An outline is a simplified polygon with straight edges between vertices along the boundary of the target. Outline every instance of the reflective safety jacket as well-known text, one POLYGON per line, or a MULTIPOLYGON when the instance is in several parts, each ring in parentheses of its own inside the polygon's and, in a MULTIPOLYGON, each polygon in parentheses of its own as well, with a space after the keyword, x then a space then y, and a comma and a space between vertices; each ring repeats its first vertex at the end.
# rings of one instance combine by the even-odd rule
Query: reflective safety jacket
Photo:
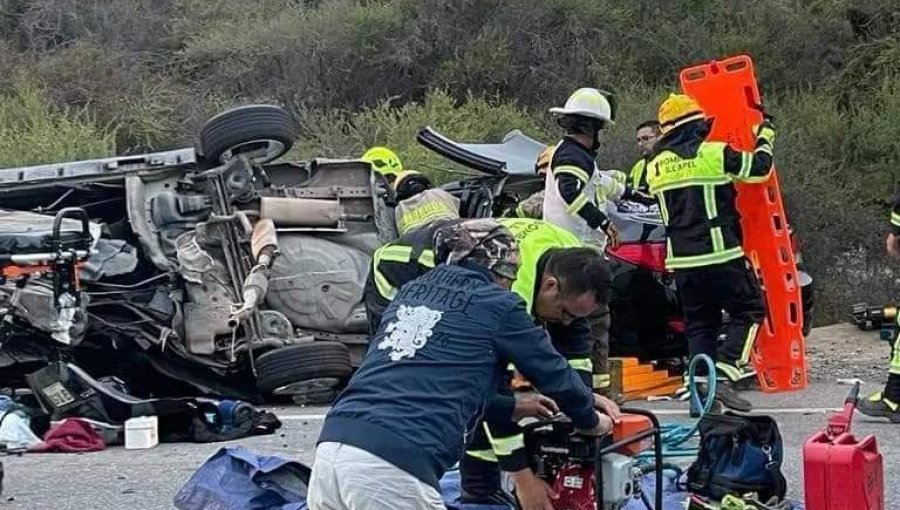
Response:
POLYGON ((369 325, 369 333, 374 334, 378 327, 384 311, 396 295, 401 286, 434 268, 433 236, 440 227, 461 221, 461 219, 444 219, 435 221, 421 228, 413 230, 393 241, 382 246, 374 252, 364 294, 364 299, 369 325))
POLYGON ((431 188, 398 203, 395 208, 395 220, 398 233, 403 235, 417 228, 422 227, 438 220, 443 220, 459 218, 460 200, 441 188, 431 188))
POLYGON ((900 236, 900 189, 894 194, 893 200, 890 221, 891 228, 891 232, 895 235, 900 236))
POLYGON ((554 149, 549 170, 545 178, 545 192, 543 206, 543 219, 572 232, 585 244, 596 247, 601 250, 605 248, 606 240, 605 230, 610 222, 605 212, 605 199, 619 199, 625 191, 624 184, 598 169, 594 159, 594 153, 571 138, 564 138, 554 149))
POLYGON ((648 193, 649 190, 646 178, 646 171, 648 160, 646 157, 641 157, 632 167, 629 173, 629 183, 631 188, 642 193, 648 193))
POLYGON ((772 167, 771 143, 761 137, 754 152, 736 151, 724 143, 705 141, 709 127, 706 121, 700 120, 676 128, 661 139, 647 168, 647 180, 650 192, 658 199, 667 234, 667 268, 674 270, 709 266, 726 262, 743 256, 740 216, 736 206, 736 190, 733 181, 760 182, 767 180, 772 167))
POLYGON ((554 248, 574 248, 584 246, 571 232, 544 221, 524 218, 503 218, 498 220, 502 225, 509 229, 515 238, 519 249, 520 263, 516 280, 513 284, 512 291, 519 295, 526 303, 526 310, 533 315, 533 305, 539 283, 539 273, 543 272, 540 262, 545 253, 554 248))

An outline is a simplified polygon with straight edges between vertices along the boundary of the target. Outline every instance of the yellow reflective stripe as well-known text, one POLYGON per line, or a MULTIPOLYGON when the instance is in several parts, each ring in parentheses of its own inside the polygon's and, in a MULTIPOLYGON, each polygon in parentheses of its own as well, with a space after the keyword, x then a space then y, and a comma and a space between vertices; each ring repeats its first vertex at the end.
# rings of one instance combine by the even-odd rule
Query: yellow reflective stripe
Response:
POLYGON ((711 229, 711 236, 713 248, 713 251, 717 253, 724 251, 725 247, 724 240, 721 227, 715 227, 711 229))
POLYGON ((892 212, 890 221, 892 225, 899 226, 900 226, 900 213, 892 212))
POLYGON ((715 185, 718 184, 725 184, 730 182, 730 178, 723 175, 717 176, 694 176, 682 179, 675 180, 660 184, 654 187, 653 194, 671 190, 684 188, 692 186, 701 186, 709 184, 715 185))
POLYGON ((716 218, 717 214, 717 207, 715 197, 715 185, 707 184, 703 186, 704 201, 707 217, 709 220, 716 218))
POLYGON ((426 267, 432 268, 435 266, 434 253, 432 250, 427 250, 427 249, 423 251, 418 260, 419 264, 426 267))
POLYGON ((752 166, 752 157, 751 153, 745 152, 741 152, 742 162, 741 168, 738 174, 741 179, 745 179, 749 176, 750 170, 752 166))
POLYGON ((891 409, 891 411, 896 411, 900 405, 884 397, 883 392, 878 392, 869 396, 866 400, 873 402, 877 402, 881 401, 891 409))
POLYGON ((377 249, 374 255, 376 264, 381 261, 386 261, 406 263, 410 261, 412 254, 412 247, 408 246, 394 245, 387 245, 377 249))
POLYGON ((388 300, 392 300, 396 295, 397 291, 376 268, 373 270, 376 287, 380 295, 388 300))
POLYGON ((749 176, 742 179, 743 182, 752 184, 764 182, 768 180, 771 174, 767 174, 762 176, 749 176))
POLYGON ((508 437, 500 438, 494 437, 485 425, 485 430, 494 452, 497 456, 511 456, 516 450, 524 448, 524 438, 523 434, 516 434, 508 437))
POLYGON ((569 214, 575 214, 583 208, 588 202, 588 197, 584 193, 580 193, 576 198, 571 204, 567 206, 566 211, 569 214))
POLYGON ((732 381, 736 381, 740 380, 743 373, 741 370, 734 366, 723 362, 716 362, 716 369, 725 375, 728 379, 732 381))
POLYGON ((583 169, 577 166, 569 165, 561 165, 552 169, 553 174, 570 174, 575 176, 583 182, 587 182, 590 178, 590 175, 583 169))
POLYGON ((680 269, 712 265, 729 261, 744 256, 743 248, 739 246, 720 252, 694 256, 673 256, 670 242, 669 250, 666 262, 666 267, 670 269, 680 269))
POLYGON ((576 370, 589 371, 593 371, 593 364, 591 358, 578 358, 576 359, 569 359, 568 362, 571 367, 576 370))
POLYGON ((666 264, 668 267, 668 261, 674 258, 674 254, 672 246, 671 239, 667 237, 667 253, 666 264))
POLYGON ((373 256, 373 273, 377 289, 380 295, 385 298, 391 300, 395 297, 397 290, 386 278, 380 271, 380 264, 385 261, 391 262, 408 263, 412 256, 412 247, 399 245, 386 245, 376 250, 373 256))
POLYGON ((492 450, 467 450, 466 455, 483 461, 490 462, 499 462, 496 456, 492 450))
POLYGON ((749 328, 746 338, 745 336, 741 357, 738 361, 739 366, 746 366, 750 364, 751 353, 758 333, 759 325, 755 323, 749 328))
POLYGON ((601 389, 606 388, 611 386, 611 378, 609 374, 595 374, 592 378, 593 385, 594 389, 601 389))
POLYGON ((408 214, 401 217, 399 229, 401 235, 406 233, 410 230, 430 223, 439 219, 447 218, 452 219, 458 217, 458 213, 447 208, 443 208, 430 211, 424 214, 417 215, 411 218, 408 214))
POLYGON ((896 374, 900 375, 900 345, 897 345, 898 340, 895 337, 895 346, 893 349, 889 373, 896 374))
POLYGON ((640 162, 634 166, 630 175, 632 188, 637 189, 640 187, 641 178, 643 175, 645 169, 646 163, 641 166, 640 162))
POLYGON ((663 221, 666 226, 669 222, 669 215, 664 195, 659 197, 658 203, 660 208, 660 213, 663 221))
POLYGON ((757 153, 765 153, 771 156, 773 155, 772 151, 771 146, 767 144, 764 144, 757 147, 754 152, 757 153))

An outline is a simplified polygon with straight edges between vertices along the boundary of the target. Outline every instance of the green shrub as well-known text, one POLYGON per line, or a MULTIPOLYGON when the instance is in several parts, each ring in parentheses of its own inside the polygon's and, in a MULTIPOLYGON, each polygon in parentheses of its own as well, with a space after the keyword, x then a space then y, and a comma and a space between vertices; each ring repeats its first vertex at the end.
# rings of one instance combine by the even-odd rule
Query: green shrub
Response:
POLYGON ((52 107, 42 94, 41 90, 24 82, 18 82, 10 92, 0 95, 0 166, 5 167, 66 161, 76 159, 106 157, 115 154, 114 131, 97 127, 90 115, 84 110, 58 110, 52 107))
POLYGON ((0 97, 5 112, 14 106, 37 114, 4 117, 3 142, 4 165, 107 154, 114 145, 120 153, 163 149, 192 143, 202 121, 228 105, 275 101, 300 116, 303 134, 293 157, 358 155, 375 143, 394 146, 409 167, 422 169, 443 180, 459 169, 420 147, 413 137, 426 124, 458 140, 497 141, 515 127, 547 143, 560 135, 546 108, 560 104, 577 87, 595 86, 615 91, 620 107, 618 122, 604 136, 599 159, 601 167, 628 169, 635 159, 634 126, 655 114, 660 101, 676 88, 678 71, 689 64, 739 53, 753 55, 768 108, 776 115, 779 129, 776 156, 789 217, 805 244, 804 252, 820 288, 818 319, 824 323, 845 318, 848 303, 858 300, 880 301, 895 295, 895 278, 883 253, 889 200, 898 176, 900 152, 900 4, 878 0, 673 0, 665 3, 657 0, 315 0, 0 0, 0 97), (54 133, 70 129, 71 136, 41 135, 42 128, 54 133))

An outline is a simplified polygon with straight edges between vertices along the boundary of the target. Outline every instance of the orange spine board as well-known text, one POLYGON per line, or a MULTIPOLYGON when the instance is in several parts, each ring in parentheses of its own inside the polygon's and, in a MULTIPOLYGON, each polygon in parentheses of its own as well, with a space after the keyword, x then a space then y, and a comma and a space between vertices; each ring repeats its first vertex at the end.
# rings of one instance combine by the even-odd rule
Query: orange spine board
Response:
MULTIPOLYGON (((757 336, 756 343, 751 355, 763 392, 798 391, 808 385, 808 379, 804 340, 802 333, 802 306, 796 268, 776 171, 774 167, 767 182, 756 184, 736 183, 738 194, 737 203, 744 235, 743 248, 761 279, 767 306, 767 317, 757 336)), ((693 97, 714 120, 709 139, 728 143, 734 149, 752 151, 755 147, 755 135, 751 128, 763 121, 761 101, 752 59, 745 54, 682 69, 679 80, 684 93, 693 97)))

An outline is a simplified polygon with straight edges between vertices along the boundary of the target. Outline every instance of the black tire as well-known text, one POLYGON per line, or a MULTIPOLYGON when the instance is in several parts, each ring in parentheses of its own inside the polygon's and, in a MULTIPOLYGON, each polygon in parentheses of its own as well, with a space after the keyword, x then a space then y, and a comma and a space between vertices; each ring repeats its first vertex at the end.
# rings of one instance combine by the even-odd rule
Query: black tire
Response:
POLYGON ((254 163, 263 163, 276 159, 289 151, 299 134, 298 124, 288 112, 278 106, 270 105, 249 105, 228 110, 209 119, 200 130, 199 141, 199 152, 205 160, 217 164, 227 162, 235 153, 260 152, 251 158, 254 163))
POLYGON ((269 394, 280 388, 291 384, 318 379, 346 379, 351 373, 350 355, 346 346, 338 342, 313 341, 276 349, 265 353, 256 359, 257 387, 263 394, 269 394))

